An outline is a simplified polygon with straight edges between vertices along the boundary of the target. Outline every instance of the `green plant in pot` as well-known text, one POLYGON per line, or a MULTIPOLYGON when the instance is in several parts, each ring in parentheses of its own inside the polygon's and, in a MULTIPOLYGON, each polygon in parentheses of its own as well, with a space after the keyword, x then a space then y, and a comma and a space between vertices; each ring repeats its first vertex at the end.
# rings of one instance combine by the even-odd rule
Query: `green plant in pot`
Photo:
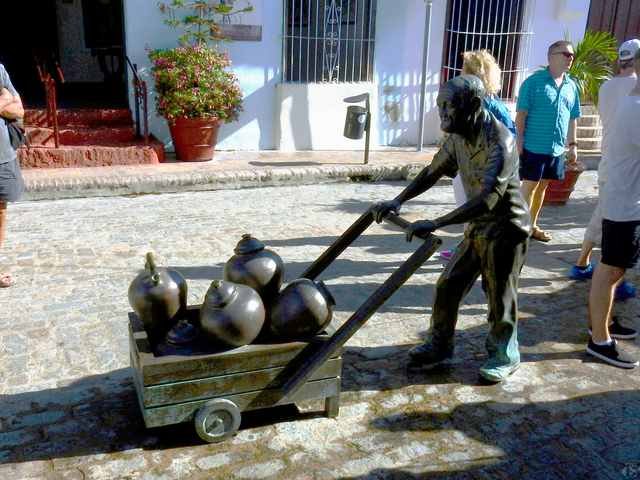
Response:
POLYGON ((170 26, 184 30, 179 39, 179 46, 169 49, 155 49, 149 53, 155 85, 155 100, 157 113, 167 119, 178 160, 187 161, 203 161, 212 160, 220 124, 236 120, 242 108, 242 93, 236 76, 229 68, 231 64, 227 54, 217 48, 216 43, 222 39, 217 19, 220 15, 228 16, 253 10, 250 4, 234 10, 233 2, 171 0, 171 2, 158 4, 161 12, 167 16, 165 23, 170 26))
MULTIPOLYGON (((597 111, 598 95, 600 87, 605 81, 613 76, 615 63, 617 56, 617 42, 614 36, 607 32, 599 32, 587 30, 583 38, 575 46, 575 56, 568 73, 577 85, 581 101, 582 116, 578 120, 578 144, 592 143, 599 137, 600 125, 597 111)), ((564 180, 550 182, 545 197, 545 203, 558 204, 565 204, 573 190, 579 176, 586 167, 579 161, 575 164, 566 166, 564 180)))

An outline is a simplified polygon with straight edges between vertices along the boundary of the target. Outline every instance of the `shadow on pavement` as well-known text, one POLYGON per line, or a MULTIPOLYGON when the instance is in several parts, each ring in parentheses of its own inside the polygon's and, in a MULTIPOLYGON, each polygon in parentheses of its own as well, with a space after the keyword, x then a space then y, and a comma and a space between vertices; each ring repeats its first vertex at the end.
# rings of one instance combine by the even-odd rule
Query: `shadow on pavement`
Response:
POLYGON ((376 469, 363 476, 345 478, 362 480, 371 478, 390 479, 432 479, 520 478, 524 479, 553 478, 640 478, 640 453, 637 442, 640 437, 640 424, 634 420, 640 415, 640 391, 630 390, 605 392, 552 401, 538 401, 524 404, 492 401, 460 404, 448 413, 434 412, 422 405, 414 411, 376 418, 370 423, 374 429, 393 432, 424 432, 426 437, 433 432, 455 430, 476 442, 496 447, 501 452, 483 462, 465 461, 464 451, 459 453, 460 460, 438 465, 424 461, 422 465, 412 464, 411 471, 399 469, 376 469))
MULTIPOLYGON (((119 369, 106 374, 85 377, 64 387, 2 396, 3 409, 0 413, 0 464, 28 462, 100 454, 109 454, 137 449, 156 451, 184 447, 206 445, 195 433, 193 422, 150 429, 145 428, 133 383, 130 369, 119 369)), ((243 413, 241 430, 287 421, 313 418, 323 416, 322 412, 300 412, 294 404, 243 413)))

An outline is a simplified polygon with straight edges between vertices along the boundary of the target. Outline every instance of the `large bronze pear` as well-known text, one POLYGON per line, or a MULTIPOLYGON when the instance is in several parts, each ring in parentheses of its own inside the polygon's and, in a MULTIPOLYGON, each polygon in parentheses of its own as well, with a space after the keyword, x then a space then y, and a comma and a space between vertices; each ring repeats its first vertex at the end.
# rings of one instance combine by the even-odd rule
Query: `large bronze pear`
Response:
POLYGON ((235 254, 226 263, 224 269, 224 279, 233 282, 249 286, 259 293, 267 309, 277 296, 283 280, 284 272, 284 265, 282 259, 277 253, 265 248, 264 243, 249 234, 244 234, 234 249, 235 254))
POLYGON ((277 337, 290 339, 310 336, 321 332, 331 321, 335 300, 323 282, 315 282, 306 278, 300 278, 289 283, 280 293, 272 307, 270 329, 272 334, 277 337))
POLYGON ((138 274, 129 286, 128 295, 130 305, 141 320, 152 344, 157 344, 179 319, 180 315, 186 311, 187 291, 187 285, 183 276, 175 270, 157 267, 151 252, 146 255, 145 270, 138 274))
POLYGON ((259 334, 263 326, 265 318, 265 310, 262 300, 256 291, 248 286, 226 281, 214 280, 207 291, 200 313, 200 324, 202 331, 209 335, 211 339, 233 347, 238 347, 251 343, 259 334))

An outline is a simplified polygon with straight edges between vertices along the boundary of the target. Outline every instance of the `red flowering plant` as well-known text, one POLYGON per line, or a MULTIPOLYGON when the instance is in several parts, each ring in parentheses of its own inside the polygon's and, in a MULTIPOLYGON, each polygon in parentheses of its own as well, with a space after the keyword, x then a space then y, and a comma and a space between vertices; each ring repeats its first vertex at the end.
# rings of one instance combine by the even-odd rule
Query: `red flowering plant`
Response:
POLYGON ((231 64, 227 55, 205 45, 185 45, 172 49, 151 51, 149 55, 153 65, 152 70, 155 81, 156 107, 158 113, 171 121, 179 117, 194 118, 217 118, 224 122, 236 120, 241 109, 242 95, 236 75, 227 69, 231 64))
POLYGON ((170 122, 181 117, 192 118, 216 118, 225 123, 237 119, 241 110, 242 94, 237 78, 233 72, 229 70, 231 63, 227 54, 219 51, 216 46, 208 42, 222 40, 216 16, 227 17, 234 14, 253 11, 249 4, 241 8, 234 9, 233 1, 227 0, 208 1, 202 0, 191 1, 173 0, 171 2, 158 4, 162 13, 168 16, 164 23, 175 28, 181 28, 185 31, 179 38, 180 46, 170 49, 156 49, 149 52, 155 84, 157 112, 170 122), (189 10, 189 15, 178 17, 182 10, 189 10))

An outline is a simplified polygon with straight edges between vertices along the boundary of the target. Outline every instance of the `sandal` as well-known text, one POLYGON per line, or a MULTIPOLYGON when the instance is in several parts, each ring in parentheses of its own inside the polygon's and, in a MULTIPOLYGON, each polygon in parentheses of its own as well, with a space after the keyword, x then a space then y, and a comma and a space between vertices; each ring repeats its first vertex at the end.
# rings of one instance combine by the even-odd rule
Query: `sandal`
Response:
POLYGON ((5 288, 10 287, 15 284, 14 280, 10 274, 4 273, 6 274, 0 274, 0 288, 5 288))
POLYGON ((537 227, 533 227, 531 237, 536 240, 543 242, 548 242, 553 238, 548 233, 541 229, 537 227))

